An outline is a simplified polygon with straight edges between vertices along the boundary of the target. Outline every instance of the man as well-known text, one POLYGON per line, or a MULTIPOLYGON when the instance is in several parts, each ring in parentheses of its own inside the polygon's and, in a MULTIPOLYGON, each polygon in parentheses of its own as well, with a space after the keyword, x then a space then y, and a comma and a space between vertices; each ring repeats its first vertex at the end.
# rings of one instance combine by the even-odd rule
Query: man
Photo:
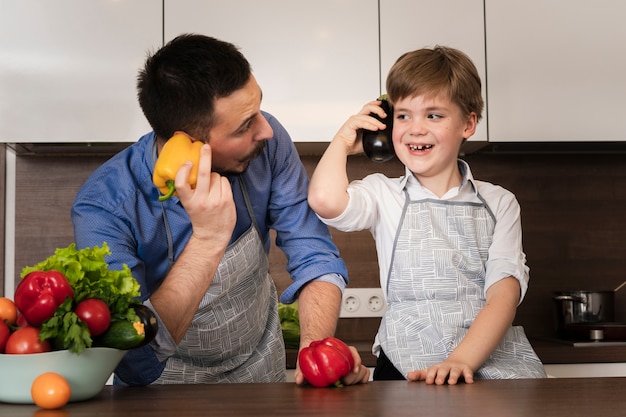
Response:
MULTIPOLYGON (((116 382, 132 385, 168 383, 271 382, 284 380, 285 366, 284 348, 277 311, 277 293, 268 271, 269 229, 277 232, 277 245, 287 254, 287 269, 295 282, 283 292, 281 300, 288 304, 298 299, 301 328, 301 347, 334 333, 341 301, 341 292, 347 282, 346 267, 324 226, 306 204, 308 179, 289 135, 274 117, 260 110, 262 93, 246 59, 232 44, 205 36, 188 34, 179 36, 148 58, 138 78, 138 101, 153 130, 97 169, 81 188, 71 209, 77 247, 108 244, 112 253, 107 260, 112 269, 127 263, 141 286, 141 300, 157 313, 160 329, 153 343, 130 351, 116 369, 116 382), (166 141, 178 130, 203 143, 196 187, 189 185, 190 162, 185 164, 176 172, 176 196, 161 203, 152 179, 154 165, 166 141)), ((356 367, 343 381, 346 385, 367 381, 370 374, 353 347, 356 367)), ((305 383, 300 371, 296 369, 296 383, 305 383)))

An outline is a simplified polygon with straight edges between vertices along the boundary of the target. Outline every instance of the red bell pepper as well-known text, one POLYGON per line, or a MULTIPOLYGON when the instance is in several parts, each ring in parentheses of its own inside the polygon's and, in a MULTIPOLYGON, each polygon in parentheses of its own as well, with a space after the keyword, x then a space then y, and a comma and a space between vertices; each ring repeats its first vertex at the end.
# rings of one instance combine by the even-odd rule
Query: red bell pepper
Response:
POLYGON ((309 346, 301 350, 298 357, 299 366, 306 380, 312 385, 318 387, 325 387, 339 383, 340 378, 350 373, 354 367, 354 360, 351 352, 348 346, 343 342, 336 338, 331 337, 318 341, 311 342, 309 346))
POLYGON ((73 291, 65 275, 57 271, 33 271, 24 277, 17 287, 15 291, 14 301, 16 306, 30 326, 40 327, 42 323, 54 315, 56 308, 64 302, 67 297, 73 298, 73 291))

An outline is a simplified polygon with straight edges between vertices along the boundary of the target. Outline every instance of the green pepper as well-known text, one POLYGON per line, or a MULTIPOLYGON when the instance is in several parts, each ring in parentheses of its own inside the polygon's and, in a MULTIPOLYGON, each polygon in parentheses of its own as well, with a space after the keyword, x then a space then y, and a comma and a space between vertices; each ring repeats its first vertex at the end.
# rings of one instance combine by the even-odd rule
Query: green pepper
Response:
POLYGON ((195 188, 197 179, 200 154, 200 150, 204 143, 200 141, 193 141, 192 138, 183 132, 176 132, 164 145, 155 164, 153 176, 153 182, 159 189, 162 194, 159 198, 159 201, 165 201, 175 194, 175 177, 180 167, 187 161, 191 161, 193 165, 189 177, 189 183, 192 188, 195 188))

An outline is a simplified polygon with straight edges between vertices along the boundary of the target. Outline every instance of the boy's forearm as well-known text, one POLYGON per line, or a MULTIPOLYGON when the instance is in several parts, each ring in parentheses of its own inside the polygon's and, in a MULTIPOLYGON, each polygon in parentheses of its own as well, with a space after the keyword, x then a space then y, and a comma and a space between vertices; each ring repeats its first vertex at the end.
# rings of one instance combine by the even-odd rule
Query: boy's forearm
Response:
POLYGON ((508 277, 495 284, 490 289, 486 304, 477 316, 461 343, 451 354, 449 359, 456 360, 466 363, 475 371, 486 361, 499 344, 510 327, 515 317, 517 304, 519 299, 519 283, 514 277, 508 277))

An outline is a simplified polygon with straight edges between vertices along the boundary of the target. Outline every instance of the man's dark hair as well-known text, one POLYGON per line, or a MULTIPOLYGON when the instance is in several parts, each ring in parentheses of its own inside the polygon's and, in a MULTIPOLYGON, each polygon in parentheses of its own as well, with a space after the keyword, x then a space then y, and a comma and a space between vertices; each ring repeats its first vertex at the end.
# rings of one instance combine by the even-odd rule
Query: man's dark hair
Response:
POLYGON ((247 60, 235 45, 211 37, 195 34, 183 34, 173 39, 155 53, 147 58, 144 68, 139 72, 137 84, 139 103, 145 116, 158 137, 166 140, 178 130, 184 131, 199 139, 207 139, 208 132, 214 123, 214 104, 215 100, 229 95, 245 86, 251 75, 251 67, 247 60))

